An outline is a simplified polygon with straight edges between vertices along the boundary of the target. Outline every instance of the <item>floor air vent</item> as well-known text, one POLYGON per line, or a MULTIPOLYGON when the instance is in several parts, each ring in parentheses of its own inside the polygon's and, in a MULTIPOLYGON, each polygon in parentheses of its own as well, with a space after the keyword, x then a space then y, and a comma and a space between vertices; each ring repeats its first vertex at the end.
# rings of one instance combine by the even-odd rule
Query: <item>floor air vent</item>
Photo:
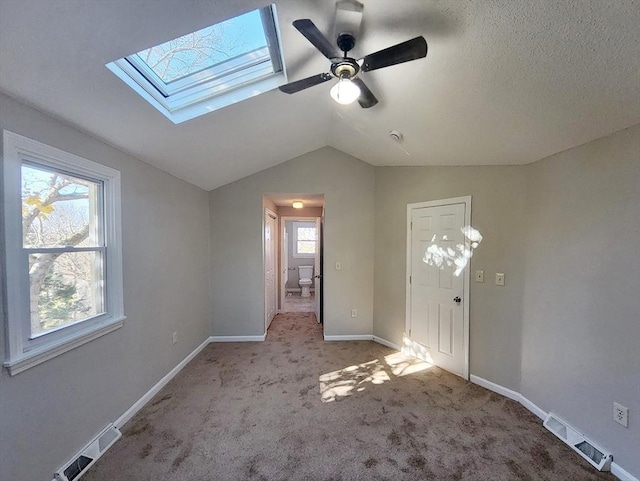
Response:
POLYGON ((67 463, 54 474, 55 481, 74 481, 80 478, 97 460, 105 451, 121 437, 121 433, 114 425, 108 425, 102 432, 67 463))
POLYGON ((545 420, 543 424, 546 428, 568 445, 600 471, 609 471, 612 459, 612 454, 606 452, 595 445, 572 427, 564 421, 554 414, 550 413, 545 420))

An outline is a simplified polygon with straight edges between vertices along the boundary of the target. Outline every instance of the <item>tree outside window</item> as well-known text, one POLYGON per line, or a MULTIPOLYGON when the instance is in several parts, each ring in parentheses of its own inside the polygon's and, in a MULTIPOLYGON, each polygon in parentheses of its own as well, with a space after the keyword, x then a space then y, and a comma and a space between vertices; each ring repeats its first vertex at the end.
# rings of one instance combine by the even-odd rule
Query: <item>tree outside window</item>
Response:
POLYGON ((314 222, 294 222, 295 248, 295 257, 314 257, 317 249, 317 236, 316 227, 314 222))
POLYGON ((35 165, 24 163, 21 168, 22 231, 23 247, 28 255, 29 271, 29 295, 31 339, 49 331, 104 313, 103 250, 100 206, 102 183, 83 179, 35 165))

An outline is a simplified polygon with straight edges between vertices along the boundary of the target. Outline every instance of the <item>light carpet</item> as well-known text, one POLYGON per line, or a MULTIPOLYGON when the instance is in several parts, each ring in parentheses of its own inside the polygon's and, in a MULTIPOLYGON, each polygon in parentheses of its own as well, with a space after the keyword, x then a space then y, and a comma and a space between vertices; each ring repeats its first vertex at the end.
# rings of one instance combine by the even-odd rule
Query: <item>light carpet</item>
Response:
POLYGON ((282 480, 339 481, 356 480, 615 480, 610 474, 598 472, 543 427, 539 419, 517 403, 442 370, 402 356, 391 349, 370 341, 326 342, 312 312, 276 315, 265 342, 210 344, 123 428, 123 437, 86 474, 82 481, 163 480, 197 481, 282 480))

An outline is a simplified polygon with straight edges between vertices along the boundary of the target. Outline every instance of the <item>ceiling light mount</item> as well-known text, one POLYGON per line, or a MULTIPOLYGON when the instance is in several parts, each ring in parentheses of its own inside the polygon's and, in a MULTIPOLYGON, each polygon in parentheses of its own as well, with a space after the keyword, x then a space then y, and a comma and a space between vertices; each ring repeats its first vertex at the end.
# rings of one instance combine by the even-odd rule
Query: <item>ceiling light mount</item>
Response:
POLYGON ((356 41, 354 36, 348 33, 341 33, 337 38, 337 45, 340 50, 345 53, 345 58, 347 53, 354 48, 356 41))

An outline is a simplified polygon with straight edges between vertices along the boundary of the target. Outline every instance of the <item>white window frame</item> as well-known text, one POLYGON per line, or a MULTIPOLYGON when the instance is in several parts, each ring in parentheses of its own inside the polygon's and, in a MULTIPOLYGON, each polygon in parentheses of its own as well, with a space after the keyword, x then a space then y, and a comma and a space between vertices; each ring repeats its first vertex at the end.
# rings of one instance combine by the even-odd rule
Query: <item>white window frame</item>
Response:
POLYGON ((292 236, 293 240, 293 244, 292 257, 297 258, 315 258, 318 248, 318 238, 317 227, 315 221, 293 221, 293 234, 292 236), (298 227, 308 228, 313 227, 316 231, 316 237, 315 241, 316 245, 316 253, 298 253, 298 227))
POLYGON ((39 364, 121 327, 125 319, 123 302, 121 219, 120 172, 108 167, 11 132, 3 130, 3 165, 4 207, 5 279, 7 299, 6 323, 5 327, 7 351, 4 366, 14 375, 39 364), (23 248, 21 202, 21 167, 24 162, 103 183, 104 269, 105 294, 104 313, 30 339, 30 328, 28 250, 23 248))
POLYGON ((245 54, 229 63, 236 66, 220 75, 221 66, 216 65, 166 84, 140 59, 136 53, 106 64, 107 68, 175 124, 183 122, 274 89, 287 82, 286 73, 275 4, 260 9, 267 43, 266 47, 245 54))

